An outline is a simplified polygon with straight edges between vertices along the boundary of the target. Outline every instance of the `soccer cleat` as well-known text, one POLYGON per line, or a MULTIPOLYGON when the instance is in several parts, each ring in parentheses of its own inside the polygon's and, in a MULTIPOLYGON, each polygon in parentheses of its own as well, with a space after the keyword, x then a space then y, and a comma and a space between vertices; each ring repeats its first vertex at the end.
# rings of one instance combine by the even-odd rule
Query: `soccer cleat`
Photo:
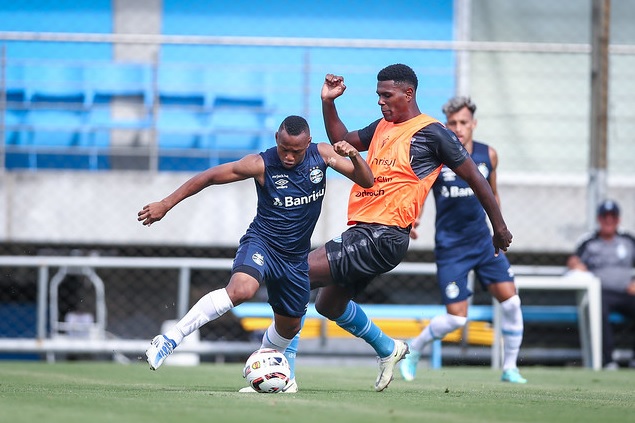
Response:
POLYGON ((390 383, 394 377, 394 369, 398 362, 404 358, 409 352, 409 346, 403 341, 399 340, 395 340, 395 346, 392 354, 385 358, 379 360, 379 367, 380 371, 375 383, 375 390, 378 392, 383 391, 390 383))
POLYGON ((421 354, 418 352, 410 349, 409 346, 410 352, 404 358, 400 363, 400 369, 402 377, 406 381, 411 381, 415 379, 417 368, 418 362, 420 358, 421 354))
POLYGON ((298 391, 298 386, 296 382, 295 378, 294 378, 290 380, 282 391, 282 393, 297 393, 298 391))
MULTIPOLYGON (((282 390, 280 393, 297 393, 298 391, 298 386, 296 382, 295 378, 292 378, 282 390)), ((244 387, 239 390, 240 393, 256 393, 256 391, 250 386, 246 386, 248 387, 244 387)))
POLYGON ((503 372, 501 379, 504 382, 508 382, 518 384, 526 384, 527 380, 523 377, 522 377, 517 368, 511 368, 513 369, 508 369, 503 372))
POLYGON ((146 352, 147 361, 151 370, 157 370, 162 365, 164 361, 173 351, 176 346, 175 342, 164 335, 158 335, 151 341, 151 345, 146 352))

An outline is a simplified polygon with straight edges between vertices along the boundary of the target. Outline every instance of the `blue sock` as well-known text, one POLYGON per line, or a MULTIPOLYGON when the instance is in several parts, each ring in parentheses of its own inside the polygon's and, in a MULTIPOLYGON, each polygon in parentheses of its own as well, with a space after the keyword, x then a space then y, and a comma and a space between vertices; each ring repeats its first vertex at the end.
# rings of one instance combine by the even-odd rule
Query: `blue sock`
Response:
MULTIPOLYGON (((295 379, 295 361, 297 353, 299 341, 300 339, 301 329, 300 330, 293 339, 289 346, 285 349, 284 354, 288 361, 290 368, 290 379, 295 379)), ((301 318, 301 328, 304 326, 306 315, 301 318)))
POLYGON ((380 358, 388 357, 394 350, 395 344, 393 339, 385 335, 379 327, 370 320, 359 305, 350 300, 345 311, 339 318, 334 321, 342 328, 355 336, 363 339, 374 348, 380 358))

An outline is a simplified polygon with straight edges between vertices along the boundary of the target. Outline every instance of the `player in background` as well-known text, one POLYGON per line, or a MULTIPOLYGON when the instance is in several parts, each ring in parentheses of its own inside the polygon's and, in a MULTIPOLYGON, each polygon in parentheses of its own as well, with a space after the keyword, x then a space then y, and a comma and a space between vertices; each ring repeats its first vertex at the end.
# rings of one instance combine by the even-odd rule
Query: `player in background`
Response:
MULTIPOLYGON (((272 348, 283 352, 301 328, 301 318, 305 315, 309 301, 310 288, 308 261, 310 239, 321 211, 322 202, 326 189, 326 171, 328 166, 368 189, 374 184, 371 169, 353 146, 344 141, 330 145, 326 143, 312 143, 308 124, 303 117, 290 116, 284 119, 275 135, 276 146, 258 154, 250 154, 237 161, 219 165, 204 171, 191 178, 163 200, 146 205, 138 214, 138 220, 147 226, 159 221, 177 204, 207 187, 254 178, 257 195, 257 214, 242 238, 235 257, 229 282, 225 288, 215 290, 205 295, 171 328, 164 334, 156 335, 146 353, 151 370, 157 370, 184 338, 208 322, 219 317, 234 307, 252 298, 262 283, 266 284, 270 304, 274 312, 274 320, 263 336, 261 348, 272 348)), ((293 372, 285 390, 290 391, 296 389, 293 372)))
MULTIPOLYGON (((468 274, 473 269, 483 289, 488 290, 500 303, 502 311, 502 330, 504 346, 504 359, 502 381, 523 384, 527 382, 517 370, 517 359, 523 335, 523 320, 520 301, 514 281, 514 275, 505 254, 496 254, 484 210, 467 182, 447 166, 443 166, 441 173, 432 187, 436 206, 435 237, 435 259, 437 267, 437 279, 447 313, 434 317, 420 335, 409 342, 410 354, 399 364, 403 379, 410 381, 415 378, 417 363, 426 345, 467 324, 468 299, 472 294, 468 286, 468 274)), ((450 99, 442 108, 447 120, 446 126, 454 132, 472 158, 480 172, 488 181, 499 205, 500 201, 496 181, 498 159, 495 148, 473 140, 473 132, 477 124, 475 117, 476 105, 470 98, 459 96, 450 99)), ((418 234, 413 230, 410 236, 415 240, 418 234)))
MULTIPOLYGON (((383 116, 362 129, 349 132, 339 117, 334 101, 346 90, 343 76, 327 74, 321 92, 323 115, 328 136, 332 145, 344 139, 359 151, 368 151, 367 160, 375 177, 375 183, 371 190, 356 185, 351 190, 348 207, 348 223, 352 226, 339 236, 309 253, 311 289, 319 288, 315 305, 318 312, 355 336, 361 338, 374 348, 379 358, 379 373, 375 383, 375 391, 383 391, 392 380, 395 366, 408 352, 407 343, 389 337, 367 317, 363 309, 351 299, 366 287, 375 277, 396 267, 406 255, 409 243, 409 233, 443 164, 447 165, 468 182, 489 216, 494 232, 491 241, 496 252, 507 249, 512 239, 491 188, 455 135, 435 119, 420 112, 416 99, 418 80, 414 71, 406 65, 394 64, 382 69, 377 76, 378 104, 383 116)), ((289 348, 297 352, 297 336, 289 348)))

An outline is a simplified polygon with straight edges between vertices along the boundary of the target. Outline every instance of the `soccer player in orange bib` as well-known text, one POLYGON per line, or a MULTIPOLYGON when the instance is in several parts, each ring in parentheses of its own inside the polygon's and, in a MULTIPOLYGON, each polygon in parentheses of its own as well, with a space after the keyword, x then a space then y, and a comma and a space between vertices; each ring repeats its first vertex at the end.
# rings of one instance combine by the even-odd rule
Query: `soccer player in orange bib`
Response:
MULTIPOLYGON (((367 151, 367 161, 375 176, 375 185, 370 189, 352 187, 348 209, 348 223, 352 226, 339 236, 309 253, 309 273, 312 289, 319 289, 315 305, 318 312, 355 336, 362 338, 374 348, 379 358, 379 374, 375 382, 375 391, 383 391, 392 380, 395 366, 408 352, 408 346, 404 341, 392 339, 370 320, 359 305, 351 299, 377 276, 391 270, 402 261, 408 249, 409 233, 442 166, 446 165, 468 183, 488 215, 494 231, 492 240, 496 254, 500 250, 506 251, 512 240, 512 235, 508 229, 491 188, 457 137, 440 122, 420 111, 416 99, 418 80, 414 70, 403 64, 395 64, 382 69, 377 76, 377 88, 378 102, 383 116, 362 129, 349 131, 339 117, 334 101, 346 90, 343 77, 327 73, 321 93, 323 116, 330 143, 345 140, 359 151, 367 151)), ((287 357, 298 350, 295 340, 287 350, 287 357)))

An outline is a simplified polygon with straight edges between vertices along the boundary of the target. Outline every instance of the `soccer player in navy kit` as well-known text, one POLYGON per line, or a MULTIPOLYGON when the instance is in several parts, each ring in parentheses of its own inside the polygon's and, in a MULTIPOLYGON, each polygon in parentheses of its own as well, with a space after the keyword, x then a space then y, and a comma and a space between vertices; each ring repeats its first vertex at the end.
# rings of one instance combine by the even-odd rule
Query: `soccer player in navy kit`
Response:
MULTIPOLYGON (((410 353, 400 364, 401 373, 405 380, 411 381, 415 378, 417 362, 424 347, 436 339, 441 339, 447 334, 467 324, 468 299, 472 294, 467 285, 468 273, 473 269, 483 289, 488 290, 501 304, 504 348, 503 381, 514 383, 526 383, 526 379, 521 376, 517 368, 517 359, 523 334, 523 320, 520 306, 521 302, 514 283, 514 276, 508 260, 504 254, 495 254, 490 231, 483 208, 467 183, 445 165, 433 186, 436 207, 435 258, 437 266, 437 279, 447 313, 433 318, 421 334, 410 342, 410 353)), ((490 146, 473 140, 473 132, 477 123, 474 117, 476 106, 468 97, 454 97, 444 105, 443 111, 447 119, 447 127, 455 133, 476 164, 479 170, 488 181, 497 200, 500 204, 496 181, 496 170, 498 162, 496 151, 490 146)), ((416 239, 417 233, 413 230, 410 236, 416 239)))
POLYGON ((274 320, 264 335, 261 348, 272 348, 283 352, 301 327, 301 318, 306 314, 310 291, 308 259, 310 239, 321 211, 321 207, 326 188, 326 171, 329 166, 367 189, 374 184, 372 171, 356 149, 344 141, 332 145, 325 143, 312 143, 308 124, 303 117, 290 116, 284 119, 275 135, 277 145, 259 154, 250 154, 237 161, 216 166, 200 173, 189 180, 163 200, 146 205, 138 214, 138 220, 147 226, 162 219, 176 204, 210 186, 254 178, 258 197, 257 214, 242 238, 233 263, 232 274, 227 286, 209 293, 201 298, 174 327, 153 339, 146 355, 151 369, 155 371, 182 341, 184 337, 255 295, 261 283, 266 284, 270 304, 274 312, 274 320))

